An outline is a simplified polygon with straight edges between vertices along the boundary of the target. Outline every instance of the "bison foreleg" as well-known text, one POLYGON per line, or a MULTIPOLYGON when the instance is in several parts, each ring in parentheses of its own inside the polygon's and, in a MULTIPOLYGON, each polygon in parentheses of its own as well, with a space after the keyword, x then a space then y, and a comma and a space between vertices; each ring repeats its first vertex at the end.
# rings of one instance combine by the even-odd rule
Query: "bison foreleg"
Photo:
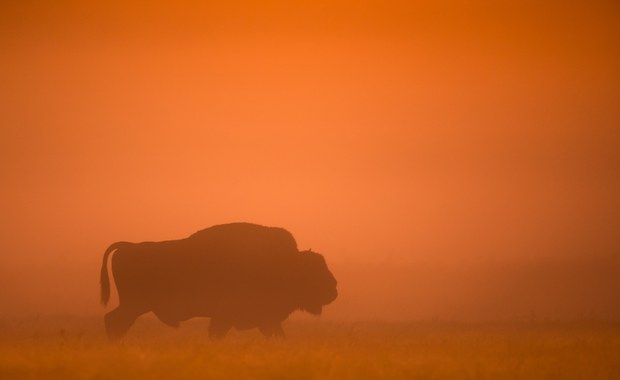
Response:
POLYGON ((273 323, 267 324, 260 326, 259 325, 259 330, 265 337, 270 338, 272 337, 283 338, 285 337, 285 334, 282 328, 281 323, 277 322, 273 323))
POLYGON ((224 319, 212 318, 210 322, 208 330, 208 334, 210 339, 220 339, 224 337, 233 326, 233 324, 228 321, 224 319))

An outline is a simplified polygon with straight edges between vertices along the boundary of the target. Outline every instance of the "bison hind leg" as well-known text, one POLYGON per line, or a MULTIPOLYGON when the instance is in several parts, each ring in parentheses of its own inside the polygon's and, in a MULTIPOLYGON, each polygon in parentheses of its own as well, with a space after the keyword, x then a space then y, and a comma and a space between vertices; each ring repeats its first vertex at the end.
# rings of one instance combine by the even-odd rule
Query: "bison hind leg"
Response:
POLYGON ((119 306, 105 315, 104 318, 104 322, 107 335, 110 340, 115 341, 123 337, 134 323, 137 317, 143 313, 133 311, 130 309, 119 306))
POLYGON ((229 331, 233 326, 231 322, 225 319, 220 319, 216 317, 211 319, 208 330, 208 334, 210 339, 222 339, 229 331))
POLYGON ((180 326, 180 322, 179 318, 176 317, 170 313, 167 313, 163 310, 154 310, 154 314, 156 315, 158 319, 167 325, 172 327, 177 328, 180 326))

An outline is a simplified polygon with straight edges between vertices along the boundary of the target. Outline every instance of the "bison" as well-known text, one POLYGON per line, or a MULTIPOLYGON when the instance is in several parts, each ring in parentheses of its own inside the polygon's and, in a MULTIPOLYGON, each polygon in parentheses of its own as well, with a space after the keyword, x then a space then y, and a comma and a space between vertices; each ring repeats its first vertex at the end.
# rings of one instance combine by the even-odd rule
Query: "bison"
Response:
POLYGON ((151 311, 165 324, 176 327, 183 321, 195 317, 211 317, 208 332, 210 338, 222 338, 233 327, 239 330, 257 328, 267 337, 284 335, 281 324, 292 312, 299 309, 320 316, 323 307, 337 298, 336 280, 328 268, 322 255, 310 250, 300 252, 292 235, 282 228, 267 227, 248 223, 234 223, 213 226, 197 232, 184 239, 143 243, 115 242, 104 252, 101 273, 101 303, 106 306, 111 296, 107 265, 108 256, 115 251, 111 261, 112 270, 119 298, 119 306, 105 315, 104 319, 106 332, 111 341, 123 337, 139 316, 151 311))

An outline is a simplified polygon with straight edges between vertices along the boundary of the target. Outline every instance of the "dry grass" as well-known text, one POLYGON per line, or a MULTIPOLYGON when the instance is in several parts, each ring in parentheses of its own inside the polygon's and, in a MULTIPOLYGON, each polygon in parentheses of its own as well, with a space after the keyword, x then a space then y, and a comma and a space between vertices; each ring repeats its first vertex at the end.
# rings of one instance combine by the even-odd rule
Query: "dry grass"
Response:
POLYGON ((224 341, 212 342, 206 339, 207 320, 195 320, 176 330, 170 329, 153 320, 141 319, 122 344, 110 344, 104 338, 100 319, 76 318, 56 318, 41 320, 0 320, 0 379, 620 379, 620 325, 616 323, 555 323, 488 324, 426 323, 365 323, 314 321, 296 321, 285 324, 288 337, 285 341, 264 340, 256 331, 232 332, 224 341))

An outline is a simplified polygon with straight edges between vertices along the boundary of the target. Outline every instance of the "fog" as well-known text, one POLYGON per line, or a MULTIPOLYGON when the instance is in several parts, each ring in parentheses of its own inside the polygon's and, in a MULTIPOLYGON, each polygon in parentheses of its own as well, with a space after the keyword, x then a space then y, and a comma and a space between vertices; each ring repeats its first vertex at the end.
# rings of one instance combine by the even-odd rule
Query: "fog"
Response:
POLYGON ((613 2, 589 2, 580 6, 553 2, 506 5, 405 2, 302 2, 295 6, 274 2, 268 4, 214 3, 83 5, 68 1, 48 5, 9 3, 0 6, 0 259, 0 317, 45 314, 104 314, 98 298, 98 275, 104 250, 114 241, 154 241, 183 238, 210 225, 240 221, 287 228, 296 238, 299 248, 321 252, 338 280, 340 297, 323 311, 326 319, 451 319, 458 320, 619 318, 620 312, 620 70, 620 11, 613 2))

